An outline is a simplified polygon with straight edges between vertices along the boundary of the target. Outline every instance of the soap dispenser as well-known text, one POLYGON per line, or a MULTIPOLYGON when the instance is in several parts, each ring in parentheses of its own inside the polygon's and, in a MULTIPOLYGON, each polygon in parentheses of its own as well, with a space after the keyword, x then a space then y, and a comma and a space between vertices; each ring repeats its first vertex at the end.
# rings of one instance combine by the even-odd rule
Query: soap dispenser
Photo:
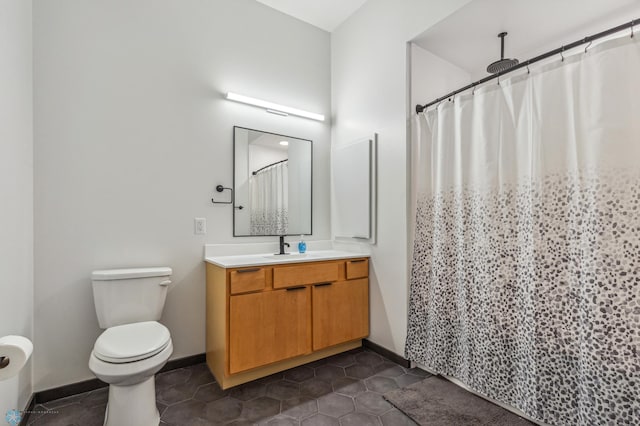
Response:
POLYGON ((303 235, 301 235, 300 238, 300 240, 298 244, 298 249, 299 253, 304 254, 306 251, 306 243, 303 239, 303 235))

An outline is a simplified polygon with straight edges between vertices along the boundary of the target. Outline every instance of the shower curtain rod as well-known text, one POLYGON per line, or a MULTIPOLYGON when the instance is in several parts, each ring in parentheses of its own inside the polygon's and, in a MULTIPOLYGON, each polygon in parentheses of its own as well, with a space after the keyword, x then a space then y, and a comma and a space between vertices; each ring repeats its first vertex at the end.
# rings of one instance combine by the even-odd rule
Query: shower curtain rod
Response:
POLYGON ((629 22, 609 29, 558 48, 547 52, 500 72, 471 83, 446 95, 424 105, 416 104, 416 113, 422 112, 429 107, 442 101, 448 99, 457 94, 502 76, 513 71, 526 67, 532 64, 556 55, 561 54, 565 51, 587 43, 591 43, 596 40, 621 31, 626 29, 631 28, 631 37, 633 37, 633 28, 636 23, 640 23, 640 19, 635 19, 629 22))
POLYGON ((285 160, 278 161, 271 164, 265 166, 257 170, 252 172, 252 175, 255 175, 260 172, 268 168, 281 163, 288 161, 288 159, 283 159, 285 160))

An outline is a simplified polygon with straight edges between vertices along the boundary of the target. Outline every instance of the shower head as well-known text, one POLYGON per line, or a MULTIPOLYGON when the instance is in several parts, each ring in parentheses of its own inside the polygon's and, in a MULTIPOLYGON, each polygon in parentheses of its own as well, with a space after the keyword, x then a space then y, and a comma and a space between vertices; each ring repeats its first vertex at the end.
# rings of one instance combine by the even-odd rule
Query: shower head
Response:
POLYGON ((520 62, 516 59, 504 58, 504 39, 508 32, 501 32, 498 36, 501 40, 501 59, 490 64, 487 68, 487 72, 494 74, 499 73, 508 69, 518 64, 520 62))
POLYGON ((518 64, 520 62, 516 59, 502 59, 492 63, 487 67, 487 72, 492 74, 496 74, 509 69, 518 64))

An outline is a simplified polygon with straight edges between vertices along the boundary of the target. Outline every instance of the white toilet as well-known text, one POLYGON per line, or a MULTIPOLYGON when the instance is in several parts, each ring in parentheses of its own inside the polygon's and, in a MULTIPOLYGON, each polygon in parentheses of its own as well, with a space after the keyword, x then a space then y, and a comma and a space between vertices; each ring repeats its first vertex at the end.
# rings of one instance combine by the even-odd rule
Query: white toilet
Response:
POLYGON ((169 330, 163 325, 157 322, 161 317, 172 270, 167 267, 154 268, 118 269, 96 271, 92 273, 92 282, 95 307, 100 327, 105 330, 96 340, 89 362, 89 368, 101 380, 109 384, 109 393, 104 425, 109 426, 133 425, 142 426, 159 425, 159 415, 156 404, 154 375, 164 366, 172 353, 173 347, 169 330))

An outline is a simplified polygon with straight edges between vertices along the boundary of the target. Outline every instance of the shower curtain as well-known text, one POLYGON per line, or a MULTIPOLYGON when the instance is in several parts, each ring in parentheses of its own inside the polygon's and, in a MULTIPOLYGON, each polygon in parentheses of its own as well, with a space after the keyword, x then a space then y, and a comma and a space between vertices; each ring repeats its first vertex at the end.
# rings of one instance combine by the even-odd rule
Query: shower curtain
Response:
POLYGON ((286 235, 288 232, 288 171, 287 160, 268 167, 251 176, 250 183, 250 225, 251 235, 286 235))
POLYGON ((554 425, 640 425, 640 37, 627 37, 600 44, 578 54, 516 75, 446 102, 418 116, 415 127, 414 166, 415 226, 406 357, 441 374, 458 378, 475 391, 520 409, 532 418, 554 425))

